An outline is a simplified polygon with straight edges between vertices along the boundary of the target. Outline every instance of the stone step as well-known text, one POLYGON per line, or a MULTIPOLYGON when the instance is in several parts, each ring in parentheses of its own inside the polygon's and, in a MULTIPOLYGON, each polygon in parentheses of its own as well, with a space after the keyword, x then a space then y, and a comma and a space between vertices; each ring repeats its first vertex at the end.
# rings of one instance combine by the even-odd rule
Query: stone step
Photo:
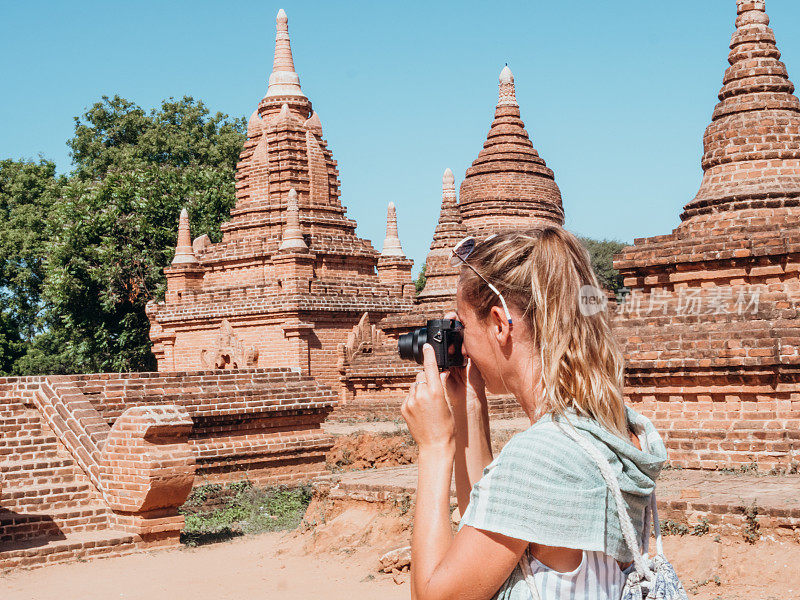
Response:
POLYGON ((2 496, 0 496, 0 508, 16 512, 48 512, 54 510, 77 508, 89 501, 97 495, 92 485, 85 481, 80 481, 59 485, 50 484, 10 487, 2 490, 2 496))
POLYGON ((0 552, 0 570, 5 571, 16 568, 30 568, 80 559, 108 556, 120 556, 137 551, 139 539, 136 535, 114 530, 107 529, 100 531, 93 531, 72 533, 63 539, 36 538, 7 545, 0 552))
POLYGON ((58 539, 75 532, 96 531, 108 528, 110 511, 106 506, 98 503, 87 503, 79 508, 60 509, 41 513, 18 513, 0 508, 0 541, 5 549, 7 543, 46 537, 58 539))

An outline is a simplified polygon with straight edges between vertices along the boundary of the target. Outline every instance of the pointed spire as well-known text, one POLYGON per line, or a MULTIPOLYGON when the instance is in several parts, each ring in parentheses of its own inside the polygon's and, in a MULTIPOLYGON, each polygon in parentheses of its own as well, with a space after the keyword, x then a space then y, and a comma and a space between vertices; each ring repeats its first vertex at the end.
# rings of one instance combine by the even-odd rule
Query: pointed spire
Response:
POLYGON ((454 203, 456 202, 455 179, 452 171, 449 167, 444 170, 442 179, 443 203, 450 199, 454 203))
POLYGON ((247 137, 253 137, 262 132, 263 121, 259 115, 258 110, 255 110, 252 114, 248 122, 247 131, 247 137))
POLYGON ((726 212, 733 219, 738 209, 765 206, 764 201, 777 205, 800 201, 800 105, 777 46, 763 0, 737 0, 736 28, 730 41, 729 66, 725 73, 718 103, 713 112, 712 121, 704 134, 703 181, 696 197, 685 206, 681 219, 686 222, 696 216, 726 212))
POLYGON ((292 123, 297 123, 297 121, 289 108, 289 105, 284 102, 281 108, 281 112, 278 113, 278 116, 273 119, 272 124, 276 126, 281 125, 292 123))
POLYGON ((514 75, 506 63, 499 76, 499 97, 498 106, 518 106, 515 94, 514 75))
POLYGON ((386 235, 383 245, 382 256, 405 256, 399 238, 397 224, 396 208, 393 202, 389 202, 387 214, 386 235))
POLYGON ((417 297, 421 303, 439 302, 445 299, 450 306, 455 296, 458 277, 460 271, 459 267, 451 265, 449 261, 453 247, 467 236, 467 231, 462 220, 461 211, 457 199, 454 176, 452 170, 448 168, 443 172, 442 183, 442 199, 440 213, 429 252, 426 258, 425 269, 426 283, 425 287, 417 297))
POLYGON ((196 264, 198 261, 193 252, 189 221, 189 217, 187 209, 183 208, 180 214, 179 221, 178 238, 175 255, 171 265, 185 264, 196 264))
POLYGON ((454 175, 450 168, 445 168, 442 179, 442 200, 439 219, 433 237, 430 250, 443 249, 448 251, 459 241, 468 235, 463 223, 457 200, 454 175))
POLYGON ((269 83, 266 97, 287 96, 297 96, 305 98, 300 86, 299 76, 295 71, 291 49, 288 27, 288 19, 284 10, 280 9, 276 18, 277 26, 273 70, 269 78, 269 83))
POLYGON ((298 196, 296 191, 293 187, 289 193, 288 198, 287 213, 287 221, 283 232, 282 241, 279 250, 299 250, 304 251, 308 249, 303 237, 299 219, 299 211, 298 196))
POLYGON ((499 96, 493 120, 482 149, 467 171, 461 189, 459 205, 464 224, 471 234, 495 233, 501 229, 538 226, 551 224, 564 225, 564 216, 561 195, 553 174, 532 144, 520 115, 520 109, 516 99, 513 74, 507 64, 501 71, 499 78, 499 96))

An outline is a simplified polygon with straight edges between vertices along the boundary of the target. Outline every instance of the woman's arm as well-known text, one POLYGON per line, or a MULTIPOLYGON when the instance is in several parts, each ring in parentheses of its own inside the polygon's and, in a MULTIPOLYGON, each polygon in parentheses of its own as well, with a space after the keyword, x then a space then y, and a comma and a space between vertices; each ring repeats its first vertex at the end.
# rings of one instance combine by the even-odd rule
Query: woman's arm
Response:
POLYGON ((491 598, 511 573, 525 549, 528 542, 464 526, 453 539, 449 511, 450 481, 452 476, 456 444, 456 434, 454 416, 444 396, 444 376, 439 374, 432 348, 426 345, 423 349, 425 360, 425 372, 420 374, 401 410, 419 447, 418 466, 419 470, 412 540, 412 555, 411 584, 412 598, 419 600, 453 598, 474 600, 491 598))
POLYGON ((515 568, 527 546, 528 542, 464 525, 457 534, 446 552, 436 565, 420 569, 420 564, 412 557, 412 592, 411 596, 413 600, 443 600, 447 599, 466 600, 487 600, 493 597, 515 568))

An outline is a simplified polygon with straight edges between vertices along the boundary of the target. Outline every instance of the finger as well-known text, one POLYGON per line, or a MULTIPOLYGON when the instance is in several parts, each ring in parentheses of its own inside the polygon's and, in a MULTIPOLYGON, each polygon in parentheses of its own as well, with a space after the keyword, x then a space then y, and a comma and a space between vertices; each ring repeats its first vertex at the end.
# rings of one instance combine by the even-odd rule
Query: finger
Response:
POLYGON ((425 371, 421 371, 417 373, 416 378, 415 380, 417 384, 421 384, 426 383, 426 375, 425 371))
POLYGON ((430 344, 427 343, 423 345, 423 351, 424 361, 423 363, 425 375, 428 385, 432 387, 438 384, 441 385, 439 378, 439 370, 437 365, 435 352, 433 348, 430 344))
POLYGON ((446 319, 450 319, 457 320, 458 314, 454 311, 450 311, 445 314, 443 318, 446 319))

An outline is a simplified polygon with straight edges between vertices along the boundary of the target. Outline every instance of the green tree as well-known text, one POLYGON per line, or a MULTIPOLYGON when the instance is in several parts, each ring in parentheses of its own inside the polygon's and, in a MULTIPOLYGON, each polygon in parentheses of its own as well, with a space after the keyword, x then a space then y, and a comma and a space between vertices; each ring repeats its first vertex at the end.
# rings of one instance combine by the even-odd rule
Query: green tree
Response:
POLYGON ((416 293, 419 294, 424 288, 426 284, 426 264, 423 264, 417 277, 415 281, 415 285, 416 293))
POLYGON ((589 253, 591 258, 591 263, 599 282, 602 286, 616 294, 622 286, 622 279, 619 273, 613 266, 613 256, 629 244, 613 240, 596 240, 586 237, 579 238, 589 253))
POLYGON ((7 374, 15 372, 16 361, 26 352, 40 328, 40 318, 43 307, 41 300, 41 291, 44 278, 44 261, 47 243, 47 223, 50 210, 58 196, 64 178, 56 176, 54 163, 41 159, 37 161, 23 160, 0 160, 0 260, 0 373, 7 374))
POLYGON ((165 283, 163 269, 172 260, 180 209, 187 206, 194 235, 208 234, 213 241, 221 239, 220 223, 228 218, 234 202, 234 171, 244 139, 245 121, 217 113, 212 116, 202 102, 186 97, 178 101, 170 99, 148 113, 133 103, 117 96, 104 97, 75 122, 75 136, 69 141, 75 168, 49 215, 46 272, 42 293, 46 308, 43 331, 25 357, 19 360, 21 372, 76 372, 150 370, 157 366, 151 350, 145 305, 149 300, 163 298, 165 283))

